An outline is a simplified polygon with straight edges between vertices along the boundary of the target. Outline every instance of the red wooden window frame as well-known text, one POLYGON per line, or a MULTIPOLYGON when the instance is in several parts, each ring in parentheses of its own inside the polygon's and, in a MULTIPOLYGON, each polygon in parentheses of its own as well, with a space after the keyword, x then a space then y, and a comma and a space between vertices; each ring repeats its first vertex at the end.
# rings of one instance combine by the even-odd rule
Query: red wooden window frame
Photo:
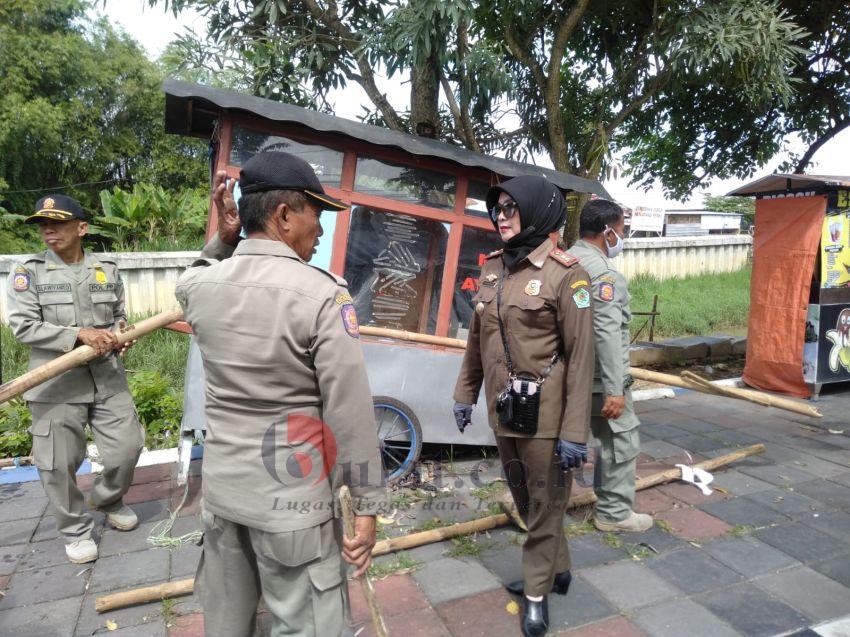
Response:
MULTIPOLYGON (((489 219, 466 214, 465 209, 469 180, 498 183, 500 176, 483 169, 459 166, 451 162, 411 155, 401 150, 372 145, 359 140, 341 139, 340 135, 311 130, 291 123, 275 123, 225 111, 220 118, 220 140, 215 163, 215 171, 225 171, 229 177, 238 178, 241 167, 229 164, 233 133, 236 127, 287 138, 300 142, 321 145, 344 153, 340 187, 323 185, 327 193, 349 205, 348 209, 339 212, 332 244, 330 270, 339 276, 343 276, 350 224, 352 206, 361 205, 379 210, 398 213, 449 224, 449 230, 435 332, 437 336, 447 336, 449 328, 463 229, 469 227, 494 231, 489 219), (455 206, 451 210, 434 208, 357 192, 354 188, 357 157, 389 161, 448 174, 456 178, 455 206)), ((218 224, 211 202, 207 232, 207 240, 214 235, 218 224)))

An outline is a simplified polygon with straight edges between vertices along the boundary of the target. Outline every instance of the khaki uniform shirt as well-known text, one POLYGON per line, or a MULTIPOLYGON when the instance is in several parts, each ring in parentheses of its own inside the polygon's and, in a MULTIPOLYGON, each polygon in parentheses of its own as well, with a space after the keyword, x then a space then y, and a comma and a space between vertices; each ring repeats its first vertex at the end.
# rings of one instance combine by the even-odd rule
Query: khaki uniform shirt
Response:
POLYGON ((224 260, 200 259, 178 279, 176 294, 201 350, 206 377, 207 432, 203 470, 204 508, 216 516, 268 532, 293 531, 315 526, 334 517, 333 490, 343 482, 350 486, 357 514, 376 515, 383 478, 372 402, 353 305, 344 280, 303 261, 284 242, 245 238, 234 250, 215 237, 201 256, 231 257, 224 260))
POLYGON ((475 405, 483 381, 485 386, 490 424, 497 436, 525 437, 499 424, 495 407, 497 398, 505 387, 509 375, 497 315, 497 288, 501 277, 503 283, 501 313, 515 374, 539 378, 557 351, 563 354, 542 386, 536 438, 560 438, 576 442, 586 442, 590 418, 592 375, 594 363, 592 303, 590 298, 588 277, 585 271, 547 240, 511 271, 507 271, 496 253, 484 263, 479 280, 480 289, 473 298, 474 310, 466 350, 453 400, 475 405))
MULTIPOLYGON (((77 273, 51 250, 27 258, 9 274, 8 291, 9 324, 17 340, 31 346, 29 370, 42 365, 74 349, 80 328, 101 328, 115 330, 118 319, 126 319, 124 303, 124 287, 117 267, 114 261, 85 252, 83 267, 77 273)), ((123 391, 129 391, 123 366, 117 354, 113 352, 68 371, 26 392, 23 399, 34 402, 79 403, 93 402, 95 397, 106 398, 123 391)))
MULTIPOLYGON (((579 239, 567 252, 575 257, 590 276, 594 302, 594 328, 596 344, 596 364, 593 389, 594 393, 616 396, 626 396, 626 382, 630 377, 629 370, 630 366, 629 349, 630 342, 629 327, 631 322, 630 297, 626 278, 614 268, 612 261, 595 246, 579 239)), ((632 411, 626 410, 620 419, 611 422, 615 430, 626 430, 638 424, 638 420, 632 411)))

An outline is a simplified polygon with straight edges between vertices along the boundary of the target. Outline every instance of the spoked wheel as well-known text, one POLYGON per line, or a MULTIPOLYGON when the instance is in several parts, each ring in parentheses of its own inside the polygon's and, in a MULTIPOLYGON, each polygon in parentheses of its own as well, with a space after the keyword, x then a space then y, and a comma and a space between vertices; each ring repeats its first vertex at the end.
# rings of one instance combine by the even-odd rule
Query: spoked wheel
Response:
POLYGON ((395 482, 412 471, 420 454, 422 445, 422 434, 419 422, 413 411, 405 404, 389 397, 373 396, 374 412, 384 472, 388 483, 395 482))

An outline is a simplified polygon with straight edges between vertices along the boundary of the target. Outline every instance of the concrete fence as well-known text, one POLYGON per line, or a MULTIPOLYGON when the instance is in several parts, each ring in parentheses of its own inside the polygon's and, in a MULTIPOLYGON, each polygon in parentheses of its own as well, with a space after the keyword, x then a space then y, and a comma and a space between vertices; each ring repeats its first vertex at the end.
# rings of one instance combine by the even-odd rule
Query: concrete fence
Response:
MULTIPOLYGON (((748 263, 752 239, 747 235, 711 235, 688 237, 636 238, 627 240, 623 255, 616 260, 617 267, 629 278, 641 273, 648 273, 660 278, 678 277, 705 273, 735 271, 748 263)), ((129 315, 146 315, 165 310, 176 303, 173 294, 178 275, 198 256, 200 252, 152 252, 148 253, 119 253, 111 254, 120 269, 125 286, 127 310, 129 315)), ((0 255, 0 320, 7 322, 6 298, 9 273, 25 255, 0 255)))

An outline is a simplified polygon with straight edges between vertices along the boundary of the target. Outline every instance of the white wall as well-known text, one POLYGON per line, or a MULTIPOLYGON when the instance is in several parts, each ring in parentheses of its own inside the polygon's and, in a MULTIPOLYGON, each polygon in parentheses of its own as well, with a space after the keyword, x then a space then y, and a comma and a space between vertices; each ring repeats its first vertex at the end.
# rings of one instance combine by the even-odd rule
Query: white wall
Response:
MULTIPOLYGON (((691 237, 633 238, 626 240, 624 253, 613 262, 629 278, 639 273, 650 273, 659 278, 677 277, 714 272, 725 272, 739 269, 748 263, 752 239, 749 235, 716 235, 691 237)), ((153 252, 149 253, 113 253, 125 285, 128 315, 148 315, 170 308, 176 304, 173 293, 178 275, 198 257, 199 252, 153 252)), ((5 322, 7 317, 6 296, 9 272, 27 255, 0 255, 0 320, 5 322)))

